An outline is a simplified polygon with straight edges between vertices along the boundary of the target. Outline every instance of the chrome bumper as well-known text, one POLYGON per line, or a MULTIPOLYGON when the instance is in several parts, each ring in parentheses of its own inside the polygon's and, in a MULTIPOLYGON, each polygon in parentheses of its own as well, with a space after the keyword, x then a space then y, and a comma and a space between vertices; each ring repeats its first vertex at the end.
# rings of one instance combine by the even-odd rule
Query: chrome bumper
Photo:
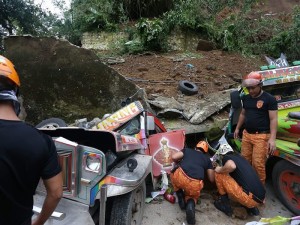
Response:
MULTIPOLYGON (((89 206, 78 202, 72 201, 68 199, 62 198, 57 207, 52 215, 45 224, 46 225, 56 225, 54 224, 63 225, 76 225, 80 224, 89 225, 94 225, 94 224, 93 220, 89 212, 89 206)), ((32 218, 34 219, 37 215, 42 207, 42 205, 44 201, 45 196, 38 194, 34 196, 34 209, 33 207, 34 214, 32 218)))

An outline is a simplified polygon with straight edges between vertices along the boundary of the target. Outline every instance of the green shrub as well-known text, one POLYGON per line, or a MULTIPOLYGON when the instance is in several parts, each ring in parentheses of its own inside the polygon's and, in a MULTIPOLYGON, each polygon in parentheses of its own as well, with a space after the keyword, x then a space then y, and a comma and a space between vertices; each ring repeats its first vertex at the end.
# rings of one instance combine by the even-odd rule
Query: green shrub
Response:
POLYGON ((163 27, 163 23, 161 19, 157 19, 157 18, 151 20, 143 18, 139 20, 139 21, 136 25, 137 31, 139 35, 141 42, 142 46, 147 50, 164 51, 167 49, 167 41, 165 32, 163 27))

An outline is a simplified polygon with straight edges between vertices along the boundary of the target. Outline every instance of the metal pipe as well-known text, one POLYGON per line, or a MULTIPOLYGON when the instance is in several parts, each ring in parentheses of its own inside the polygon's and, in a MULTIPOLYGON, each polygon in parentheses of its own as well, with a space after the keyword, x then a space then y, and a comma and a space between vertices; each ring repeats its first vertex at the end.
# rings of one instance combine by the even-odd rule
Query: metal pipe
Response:
POLYGON ((106 208, 107 192, 107 185, 105 184, 101 186, 100 193, 100 207, 99 211, 100 209, 99 216, 99 225, 105 225, 105 218, 106 208))

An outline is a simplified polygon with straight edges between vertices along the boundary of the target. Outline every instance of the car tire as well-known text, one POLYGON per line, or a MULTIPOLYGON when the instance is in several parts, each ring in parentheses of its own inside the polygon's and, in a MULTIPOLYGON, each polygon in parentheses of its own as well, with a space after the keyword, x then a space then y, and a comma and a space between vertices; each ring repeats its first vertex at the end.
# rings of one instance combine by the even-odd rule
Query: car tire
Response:
POLYGON ((51 118, 44 120, 35 126, 37 128, 54 128, 63 127, 67 127, 67 125, 65 121, 59 118, 51 118))
POLYGON ((273 186, 275 190, 275 192, 282 203, 283 204, 292 212, 296 215, 300 215, 300 170, 299 166, 297 166, 285 160, 280 160, 282 161, 277 162, 274 167, 272 173, 272 178, 273 186))
POLYGON ((119 196, 116 197, 113 203, 110 219, 110 225, 129 225, 133 224, 140 225, 142 222, 145 205, 146 191, 146 185, 144 180, 143 183, 138 187, 134 190, 126 194, 119 196))
POLYGON ((185 80, 181 80, 180 82, 179 80, 179 84, 178 88, 183 94, 188 95, 194 95, 198 93, 198 86, 192 82, 185 80))

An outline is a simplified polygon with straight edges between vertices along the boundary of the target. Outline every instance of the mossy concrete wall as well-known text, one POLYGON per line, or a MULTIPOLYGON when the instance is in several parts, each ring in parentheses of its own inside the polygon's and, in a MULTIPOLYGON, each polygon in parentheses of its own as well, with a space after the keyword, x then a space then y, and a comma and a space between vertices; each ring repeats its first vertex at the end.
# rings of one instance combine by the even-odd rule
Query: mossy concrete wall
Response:
MULTIPOLYGON (((83 34, 82 41, 82 47, 88 49, 93 49, 103 51, 111 51, 120 48, 120 46, 128 40, 128 35, 124 32, 115 33, 107 32, 87 32, 83 34)), ((183 32, 178 30, 169 35, 167 42, 171 50, 176 51, 193 51, 197 50, 197 48, 200 38, 198 34, 191 32, 183 32)))

